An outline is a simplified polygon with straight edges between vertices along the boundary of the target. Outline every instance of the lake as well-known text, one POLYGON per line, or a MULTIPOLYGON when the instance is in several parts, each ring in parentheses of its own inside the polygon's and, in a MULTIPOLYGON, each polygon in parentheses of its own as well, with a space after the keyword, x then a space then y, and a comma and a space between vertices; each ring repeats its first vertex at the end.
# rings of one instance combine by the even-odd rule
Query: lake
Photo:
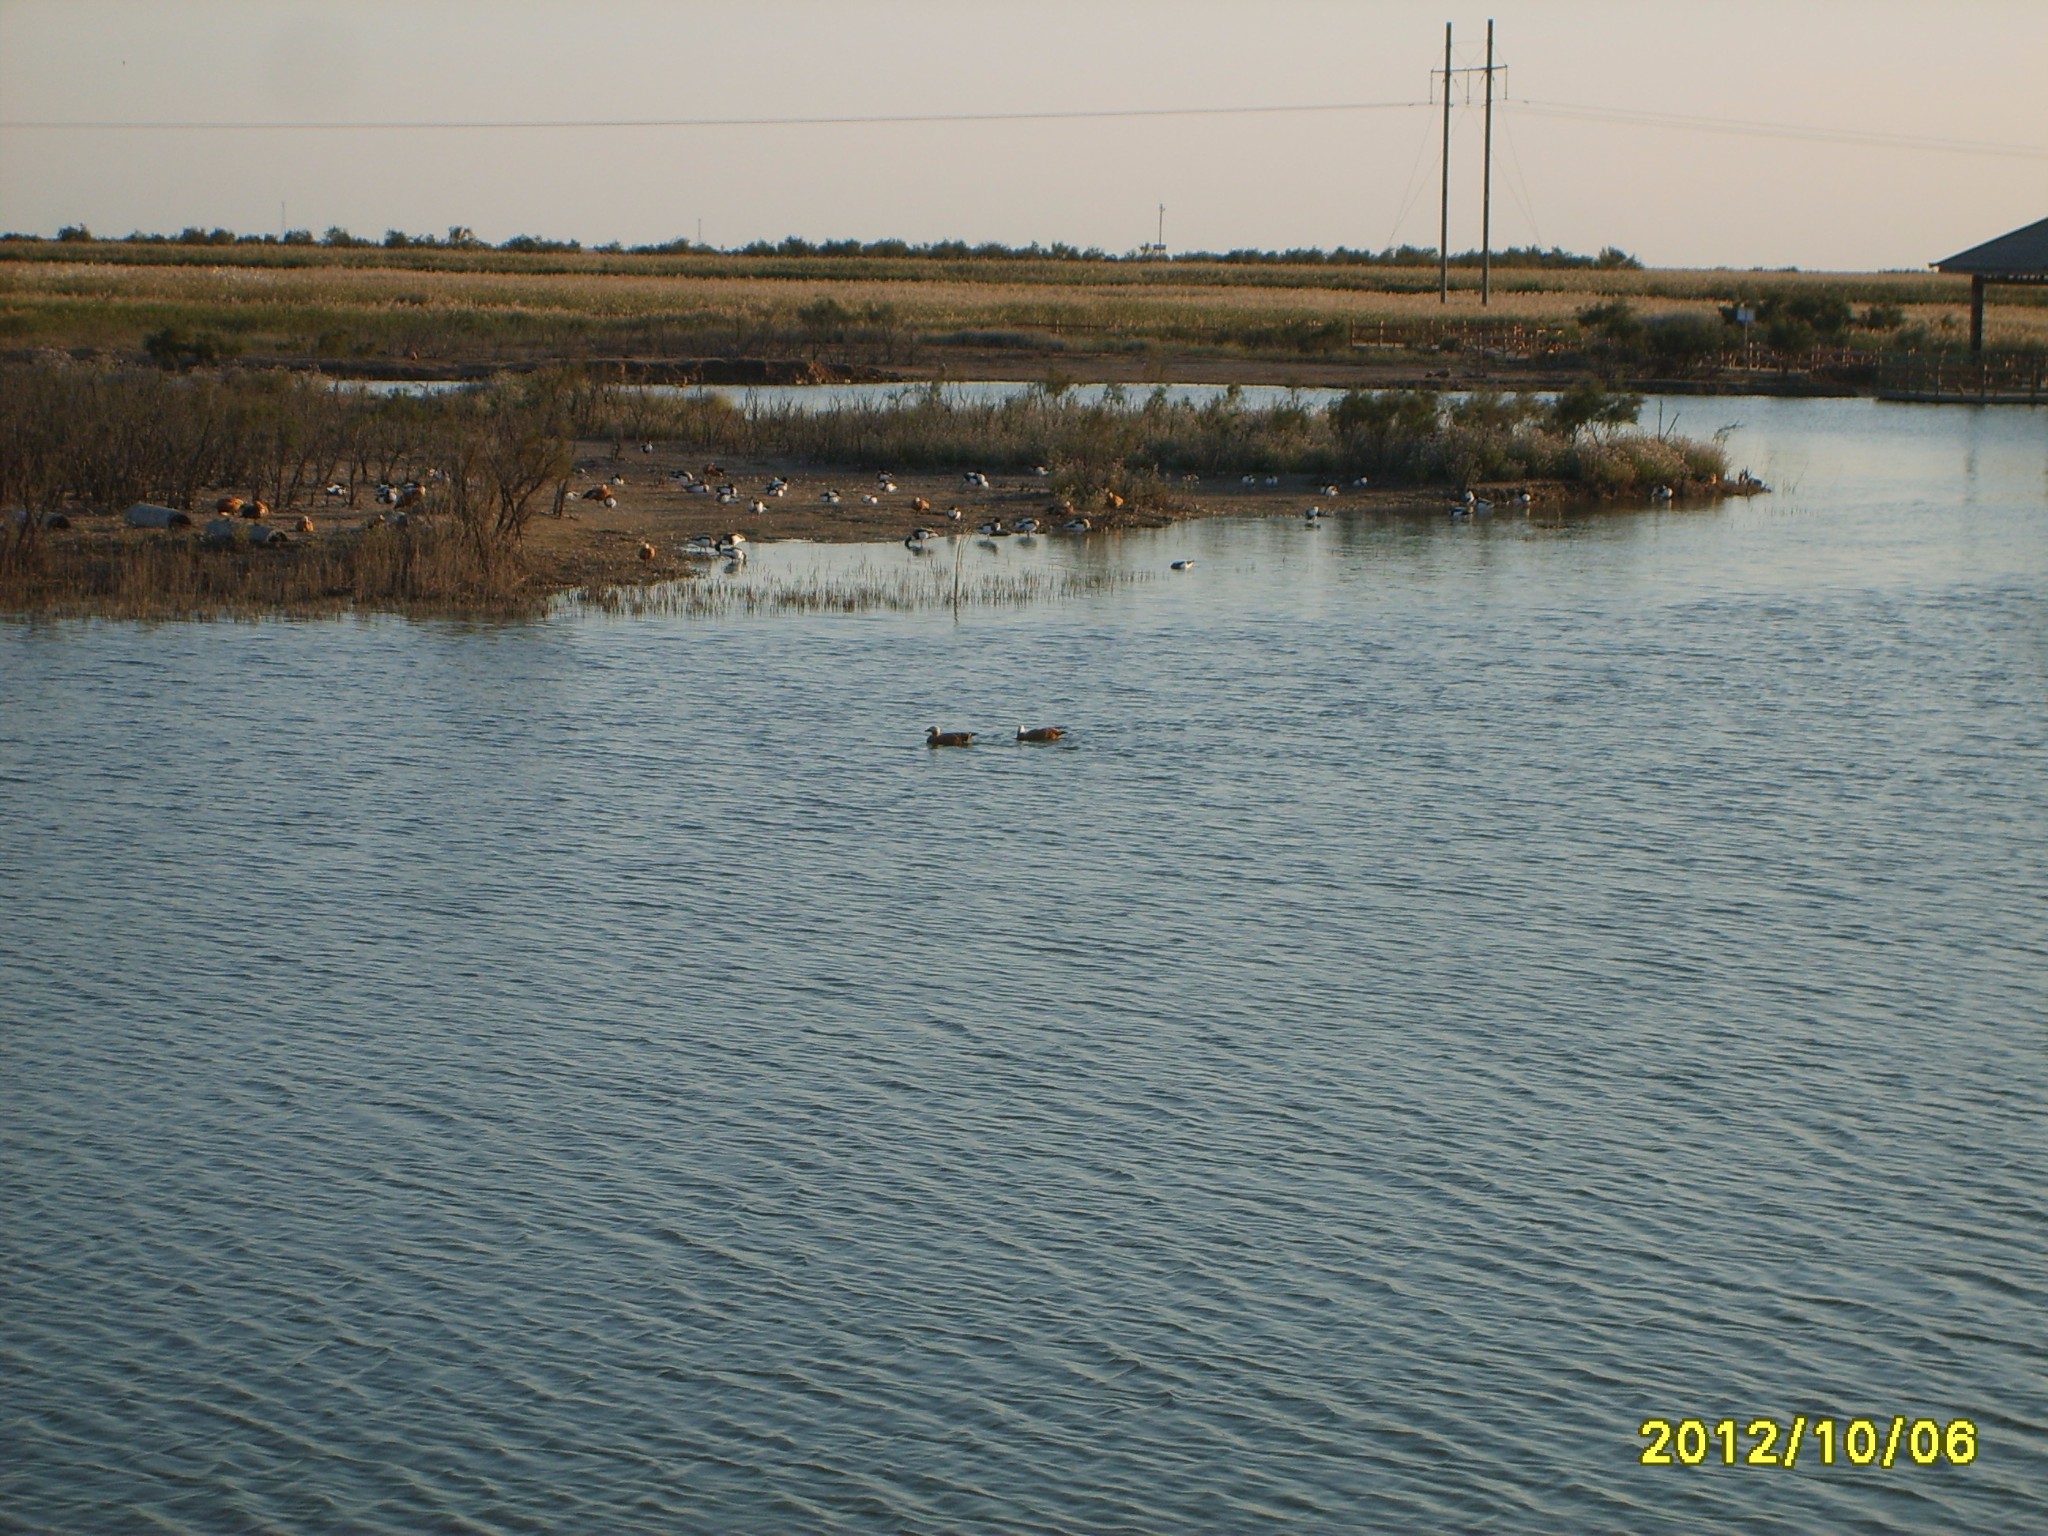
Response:
MULTIPOLYGON (((351 622, 0 625, 0 1195, 0 1528, 25 1531, 1187 1531, 1902 1532, 2048 1529, 2048 417, 2038 410, 1727 398, 1660 402, 1776 487, 1750 502, 1549 517, 1214 520, 1118 537, 943 546, 971 571, 1130 569, 1140 580, 1050 603, 849 615, 560 616, 532 625, 351 622), (1813 1438, 1795 1466, 1640 1464, 1645 1419, 1973 1422, 1974 1461, 1825 1466, 1813 1438), (984 732, 969 750, 927 751, 926 726, 984 732), (1007 741, 1039 723, 1070 729, 1056 748, 1007 741)), ((902 548, 764 547, 736 582, 901 568, 902 548)))

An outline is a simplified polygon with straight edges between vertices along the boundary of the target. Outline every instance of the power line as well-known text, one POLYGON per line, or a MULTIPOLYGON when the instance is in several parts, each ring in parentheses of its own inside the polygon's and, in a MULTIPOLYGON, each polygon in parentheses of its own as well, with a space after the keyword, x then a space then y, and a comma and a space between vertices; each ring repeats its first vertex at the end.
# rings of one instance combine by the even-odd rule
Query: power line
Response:
POLYGON ((1769 122, 1654 112, 1519 99, 1513 104, 1521 113, 1554 118, 1626 124, 1875 147, 1912 149, 2048 160, 2048 147, 1769 122))
POLYGON ((0 121, 0 130, 87 131, 260 131, 295 132, 455 130, 466 131, 550 131, 604 129, 841 126, 985 123, 1340 113, 1400 109, 1428 105, 1417 100, 1305 104, 1106 109, 1052 111, 784 117, 588 120, 584 121, 499 120, 374 122, 354 121, 0 121))
MULTIPOLYGON (((1434 101, 1399 100, 1349 102, 1003 112, 576 120, 503 119, 499 120, 322 121, 22 120, 0 121, 0 131, 93 132, 254 132, 583 131, 598 130, 923 125, 1335 114, 1406 109, 1437 105, 1434 101)), ((1655 112, 1516 98, 1513 104, 1526 115, 1829 143, 2048 160, 2048 147, 1773 122, 1655 112)))

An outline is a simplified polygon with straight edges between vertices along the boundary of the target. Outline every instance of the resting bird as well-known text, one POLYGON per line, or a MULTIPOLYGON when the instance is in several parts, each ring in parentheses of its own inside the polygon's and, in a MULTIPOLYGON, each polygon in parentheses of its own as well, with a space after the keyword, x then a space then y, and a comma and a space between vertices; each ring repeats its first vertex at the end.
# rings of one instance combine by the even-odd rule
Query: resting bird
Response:
POLYGON ((1027 743, 1051 743, 1061 741, 1066 733, 1063 728, 1051 726, 1027 729, 1019 726, 1016 737, 1017 741, 1027 743))
POLYGON ((965 747, 971 745, 976 733, 970 732, 941 732, 935 727, 930 727, 927 734, 927 745, 932 748, 949 747, 965 747))

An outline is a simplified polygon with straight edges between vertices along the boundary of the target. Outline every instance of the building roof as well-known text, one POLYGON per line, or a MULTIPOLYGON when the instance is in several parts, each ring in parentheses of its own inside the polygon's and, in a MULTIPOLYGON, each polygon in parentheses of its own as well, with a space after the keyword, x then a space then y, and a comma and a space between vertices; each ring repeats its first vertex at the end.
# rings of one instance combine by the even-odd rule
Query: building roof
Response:
POLYGON ((2048 217, 2039 221, 1988 241, 1933 264, 1938 271, 1964 274, 2021 273, 2039 277, 2048 275, 2048 217))

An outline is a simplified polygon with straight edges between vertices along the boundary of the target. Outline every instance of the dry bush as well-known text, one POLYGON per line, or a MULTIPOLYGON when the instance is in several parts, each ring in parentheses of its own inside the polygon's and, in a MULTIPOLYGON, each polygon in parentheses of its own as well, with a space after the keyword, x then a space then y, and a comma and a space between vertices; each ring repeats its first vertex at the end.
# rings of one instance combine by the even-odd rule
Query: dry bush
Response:
POLYGON ((287 611, 353 602, 374 606, 519 602, 527 579, 519 552, 538 497, 566 486, 575 431, 601 396, 573 373, 535 374, 446 398, 377 397, 287 375, 237 372, 191 376, 82 366, 17 366, 0 369, 0 506, 22 509, 0 526, 0 573, 8 609, 43 612, 72 606, 113 613, 230 611, 249 606, 287 611), (228 487, 268 501, 276 511, 327 500, 325 488, 415 477, 425 480, 429 492, 407 524, 275 549, 207 549, 191 538, 51 534, 53 516, 116 512, 140 500, 197 513, 216 491, 228 487))

